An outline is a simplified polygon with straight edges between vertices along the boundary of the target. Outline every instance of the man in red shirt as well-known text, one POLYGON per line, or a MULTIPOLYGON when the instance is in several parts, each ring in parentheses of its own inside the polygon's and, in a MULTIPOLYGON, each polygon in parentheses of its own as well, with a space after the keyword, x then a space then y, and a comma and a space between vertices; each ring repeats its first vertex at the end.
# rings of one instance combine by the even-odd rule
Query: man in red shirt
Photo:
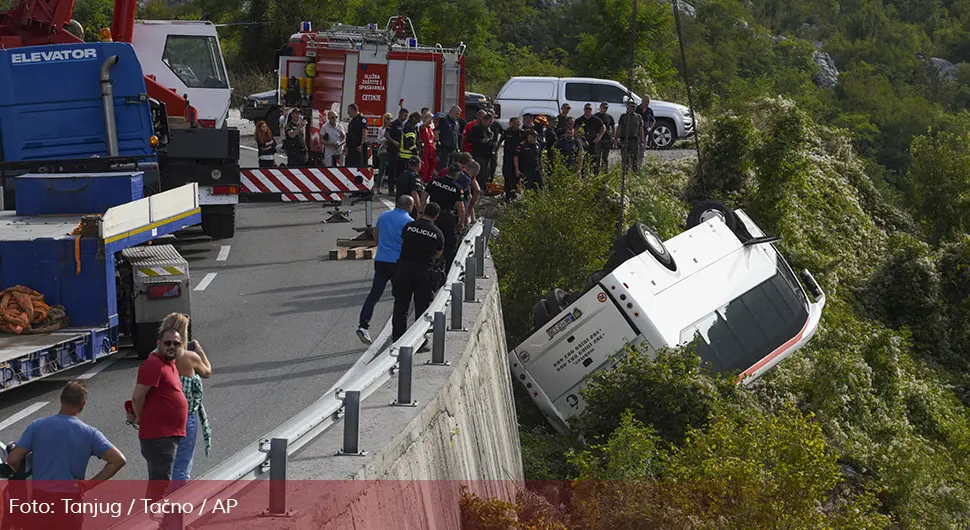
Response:
POLYGON ((134 422, 138 427, 142 454, 147 462, 150 482, 147 494, 152 501, 162 498, 167 492, 172 476, 174 460, 180 439, 185 436, 188 407, 175 361, 182 350, 182 338, 176 329, 168 328, 161 330, 158 340, 157 351, 150 355, 140 366, 132 399, 134 422))

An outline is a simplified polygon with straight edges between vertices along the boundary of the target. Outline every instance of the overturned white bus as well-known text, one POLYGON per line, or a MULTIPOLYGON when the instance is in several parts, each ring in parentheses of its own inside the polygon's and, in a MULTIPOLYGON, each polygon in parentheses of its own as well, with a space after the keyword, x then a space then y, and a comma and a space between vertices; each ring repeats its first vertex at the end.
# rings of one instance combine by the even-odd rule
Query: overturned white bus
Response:
POLYGON ((511 372, 558 431, 567 432, 566 420, 582 412, 584 405, 580 392, 590 374, 614 366, 629 345, 653 354, 662 347, 689 343, 699 335, 696 352, 713 372, 740 372, 740 380, 747 385, 807 343, 817 330, 825 300, 824 293, 809 271, 803 269, 797 277, 773 243, 780 238, 767 236, 742 210, 733 211, 719 203, 708 201, 697 204, 687 217, 688 230, 664 242, 648 226, 637 222, 616 243, 606 267, 591 276, 582 292, 568 294, 556 288, 534 306, 535 332, 509 353, 511 372))

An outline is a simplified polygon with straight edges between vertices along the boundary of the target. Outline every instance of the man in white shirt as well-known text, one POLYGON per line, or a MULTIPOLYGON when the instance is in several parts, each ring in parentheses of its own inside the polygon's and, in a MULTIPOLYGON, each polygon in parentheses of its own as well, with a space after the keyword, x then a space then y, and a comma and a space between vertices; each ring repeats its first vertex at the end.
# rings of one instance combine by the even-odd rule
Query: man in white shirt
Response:
POLYGON ((331 110, 327 112, 328 122, 323 125, 320 132, 324 147, 324 159, 326 166, 333 167, 341 166, 341 156, 346 140, 346 133, 335 112, 331 110))

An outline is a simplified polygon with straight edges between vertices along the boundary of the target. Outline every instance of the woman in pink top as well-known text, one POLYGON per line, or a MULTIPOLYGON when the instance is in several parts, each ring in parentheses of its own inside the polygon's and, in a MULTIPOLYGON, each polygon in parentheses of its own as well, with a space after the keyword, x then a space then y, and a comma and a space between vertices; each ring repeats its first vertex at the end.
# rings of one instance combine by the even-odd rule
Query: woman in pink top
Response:
POLYGON ((423 116, 419 132, 422 145, 422 166, 420 171, 420 175, 422 182, 427 183, 434 179, 437 162, 437 156, 435 144, 435 132, 432 126, 433 116, 430 112, 426 112, 423 116))

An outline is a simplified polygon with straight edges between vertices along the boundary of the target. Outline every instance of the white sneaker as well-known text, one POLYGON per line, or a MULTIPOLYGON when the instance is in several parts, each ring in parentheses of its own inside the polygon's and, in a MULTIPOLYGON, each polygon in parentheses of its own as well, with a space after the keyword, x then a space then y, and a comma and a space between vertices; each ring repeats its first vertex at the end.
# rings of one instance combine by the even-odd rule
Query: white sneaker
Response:
POLYGON ((364 343, 370 345, 372 342, 368 330, 363 328, 358 328, 356 332, 360 340, 364 343))

